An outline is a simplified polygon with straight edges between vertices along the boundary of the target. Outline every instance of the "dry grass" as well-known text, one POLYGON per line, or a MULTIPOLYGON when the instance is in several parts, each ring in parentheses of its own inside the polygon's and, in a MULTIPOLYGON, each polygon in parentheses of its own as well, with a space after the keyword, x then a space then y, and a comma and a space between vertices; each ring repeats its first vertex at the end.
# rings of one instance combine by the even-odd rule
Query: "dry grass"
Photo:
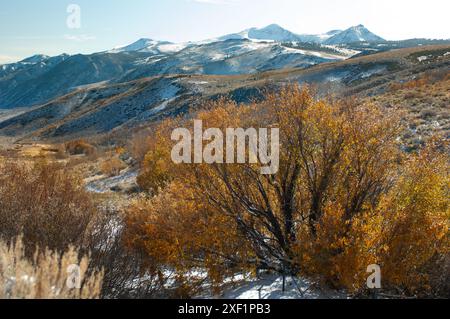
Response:
POLYGON ((400 84, 391 85, 391 90, 381 95, 371 98, 371 100, 387 108, 398 107, 404 110, 406 115, 404 121, 407 128, 403 136, 403 140, 408 150, 414 150, 425 143, 432 136, 440 136, 444 139, 450 138, 450 72, 444 71, 433 72, 424 74, 416 79, 400 84))
POLYGON ((63 255, 47 249, 35 254, 33 258, 27 258, 24 245, 21 239, 9 245, 0 240, 0 299, 95 299, 100 297, 103 277, 103 272, 95 272, 91 274, 87 273, 89 262, 89 257, 78 258, 78 251, 71 246, 63 255), (77 265, 79 269, 81 287, 78 289, 66 284, 70 280, 71 273, 67 271, 71 265, 77 265))

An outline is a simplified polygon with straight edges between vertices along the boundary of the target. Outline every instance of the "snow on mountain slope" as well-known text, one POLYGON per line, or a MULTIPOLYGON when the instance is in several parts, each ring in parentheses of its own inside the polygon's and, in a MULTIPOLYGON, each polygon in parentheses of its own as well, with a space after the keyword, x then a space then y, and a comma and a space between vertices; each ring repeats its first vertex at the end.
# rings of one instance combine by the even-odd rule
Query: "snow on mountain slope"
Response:
POLYGON ((262 28, 250 28, 237 33, 233 33, 218 37, 201 41, 175 44, 167 41, 157 41, 150 39, 143 38, 129 45, 115 48, 109 53, 132 52, 144 52, 153 54, 176 53, 190 47, 194 47, 201 46, 217 42, 221 42, 233 40, 249 40, 253 42, 274 42, 278 43, 289 42, 299 42, 325 44, 329 45, 351 43, 361 41, 382 41, 383 39, 372 33, 361 25, 350 28, 344 31, 338 30, 332 30, 323 34, 296 34, 276 24, 272 24, 262 28))
POLYGON ((137 41, 129 45, 118 47, 114 49, 109 51, 110 53, 129 52, 143 52, 155 54, 175 52, 182 50, 187 45, 181 44, 176 44, 166 41, 158 41, 146 38, 142 38, 137 41))
POLYGON ((49 56, 40 54, 39 54, 32 56, 21 61, 18 63, 28 63, 33 64, 42 62, 50 58, 49 56))
POLYGON ((217 41, 223 41, 233 39, 248 39, 254 41, 290 42, 294 41, 314 43, 341 44, 351 43, 365 41, 383 41, 382 38, 374 34, 362 25, 355 26, 343 31, 341 30, 334 30, 321 34, 297 34, 283 28, 277 24, 273 24, 263 28, 252 28, 236 33, 229 34, 218 38, 206 40, 210 42, 217 41))
POLYGON ((33 133, 49 137, 55 137, 73 135, 73 136, 108 132, 129 122, 141 122, 146 121, 153 116, 164 111, 160 104, 165 103, 165 107, 176 99, 181 88, 174 77, 157 78, 112 85, 108 83, 94 87, 87 87, 58 98, 48 103, 6 119, 0 123, 1 134, 5 136, 14 136, 18 137, 33 133))
POLYGON ((256 42, 245 39, 235 39, 231 40, 215 42, 199 45, 192 45, 176 53, 166 56, 156 56, 140 60, 137 68, 132 72, 126 75, 122 80, 130 80, 147 76, 152 76, 160 74, 213 74, 222 75, 245 74, 251 74, 263 71, 286 68, 301 67, 307 67, 320 63, 341 60, 349 57, 344 55, 335 55, 324 52, 318 52, 311 50, 288 48, 277 42, 256 42))
POLYGON ((276 24, 272 24, 264 28, 259 29, 253 28, 249 30, 248 35, 250 39, 263 40, 272 40, 277 42, 281 42, 294 41, 298 39, 297 35, 283 28, 276 24))
POLYGON ((36 69, 45 69, 51 67, 60 62, 63 61, 69 57, 69 55, 65 54, 53 57, 48 56, 39 54, 40 55, 35 55, 15 63, 1 65, 0 72, 0 78, 19 74, 19 72, 34 73, 39 71, 36 69))
POLYGON ((0 70, 0 107, 6 108, 25 107, 44 103, 51 99, 68 93, 78 87, 104 81, 115 83, 131 81, 140 78, 170 74, 215 74, 219 75, 248 74, 277 69, 300 67, 308 67, 320 63, 341 60, 349 57, 349 55, 334 55, 326 52, 319 46, 308 49, 302 48, 289 48, 278 42, 272 41, 268 42, 243 39, 220 41, 202 44, 173 44, 169 42, 142 39, 132 44, 112 51, 85 55, 63 56, 51 58, 39 57, 32 57, 28 61, 42 61, 38 63, 25 62, 4 66, 0 70))
POLYGON ((218 38, 217 38, 206 40, 208 42, 222 41, 233 40, 246 39, 250 39, 249 37, 249 33, 250 29, 247 29, 238 33, 234 33, 225 35, 218 38))
POLYGON ((384 39, 374 34, 362 25, 358 25, 350 28, 344 31, 338 33, 326 40, 325 43, 331 45, 341 44, 345 44, 357 42, 374 42, 385 41, 384 39))
POLYGON ((287 30, 276 24, 272 24, 263 28, 253 28, 247 29, 237 33, 234 33, 222 36, 221 37, 207 40, 211 42, 216 41, 221 41, 241 39, 245 39, 257 41, 271 41, 280 42, 297 41, 299 36, 287 30))
POLYGON ((253 41, 282 42, 290 42, 294 41, 319 43, 329 38, 334 35, 339 31, 331 31, 331 33, 321 34, 317 35, 313 34, 296 34, 292 32, 287 30, 276 24, 273 24, 263 28, 252 28, 241 31, 241 32, 229 34, 221 37, 208 40, 206 40, 210 42, 217 41, 223 41, 233 39, 247 39, 253 41))

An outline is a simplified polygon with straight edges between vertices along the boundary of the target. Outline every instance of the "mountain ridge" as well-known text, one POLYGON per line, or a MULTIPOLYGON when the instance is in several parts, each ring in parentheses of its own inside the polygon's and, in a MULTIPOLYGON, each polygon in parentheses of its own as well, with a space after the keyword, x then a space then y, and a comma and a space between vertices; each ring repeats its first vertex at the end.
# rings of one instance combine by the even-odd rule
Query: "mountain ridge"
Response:
POLYGON ((367 41, 385 41, 383 38, 371 32, 362 24, 343 30, 331 30, 322 34, 297 34, 286 29, 277 24, 271 24, 262 28, 254 28, 246 29, 240 32, 228 34, 217 38, 211 39, 211 41, 216 40, 242 39, 274 41, 283 42, 295 41, 306 42, 310 42, 322 44, 330 44, 332 43, 326 43, 329 39, 335 37, 332 44, 343 44, 349 43, 348 38, 352 43, 357 38, 360 42, 367 41), (341 33, 342 37, 338 37, 341 33))
POLYGON ((183 43, 179 44, 145 38, 139 39, 133 43, 106 51, 86 55, 80 54, 70 56, 65 54, 54 57, 36 55, 15 63, 0 66, 0 109, 8 109, 28 107, 39 105, 85 86, 91 86, 101 82, 122 83, 148 77, 171 75, 233 75, 256 74, 268 71, 287 69, 305 69, 321 63, 341 61, 357 56, 407 47, 431 44, 441 44, 423 40, 414 40, 395 42, 378 42, 381 38, 373 34, 362 25, 355 26, 343 31, 332 30, 323 35, 296 35, 275 24, 262 28, 251 28, 238 33, 207 41, 183 43), (325 44, 329 42, 353 41, 366 37, 376 42, 361 42, 338 45, 325 44), (292 41, 298 36, 300 40, 292 41))
POLYGON ((321 64, 305 69, 290 69, 265 72, 254 75, 225 76, 209 75, 168 75, 149 77, 122 83, 114 83, 104 82, 80 88, 40 106, 0 121, 0 136, 13 136, 25 141, 37 139, 64 140, 115 132, 121 136, 142 124, 158 120, 165 117, 176 116, 198 106, 201 100, 213 100, 226 95, 238 103, 251 101, 262 97, 261 93, 287 83, 310 83, 323 84, 327 90, 334 88, 345 94, 357 94, 361 92, 370 96, 389 91, 391 83, 401 83, 415 79, 418 75, 428 71, 446 69, 450 64, 450 44, 443 46, 429 46, 404 49, 364 56, 337 62, 321 64), (420 58, 427 55, 426 61, 420 58))

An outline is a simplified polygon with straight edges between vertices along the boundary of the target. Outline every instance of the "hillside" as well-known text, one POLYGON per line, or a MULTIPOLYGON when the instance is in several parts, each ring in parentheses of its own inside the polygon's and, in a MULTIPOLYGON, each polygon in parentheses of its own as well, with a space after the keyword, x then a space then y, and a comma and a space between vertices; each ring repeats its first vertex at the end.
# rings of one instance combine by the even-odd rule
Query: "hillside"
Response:
POLYGON ((67 94, 80 87, 104 81, 117 84, 149 77, 178 74, 195 75, 242 75, 255 74, 268 71, 290 69, 305 69, 324 63, 342 61, 358 55, 364 55, 401 48, 432 44, 448 44, 448 41, 419 39, 392 42, 384 40, 361 25, 356 26, 343 30, 333 30, 323 34, 296 34, 277 25, 273 24, 263 28, 251 28, 240 32, 202 41, 179 43, 142 38, 128 45, 118 47, 105 51, 86 55, 78 54, 72 56, 65 54, 54 57, 36 55, 15 63, 0 66, 0 109, 36 106, 67 94))
MULTIPOLYGON (((263 91, 288 83, 319 83, 322 89, 345 95, 380 96, 380 100, 387 101, 392 95, 391 85, 407 82, 434 70, 440 70, 445 73, 450 67, 450 46, 432 46, 397 50, 354 58, 339 62, 326 63, 305 69, 297 68, 265 72, 253 75, 222 76, 218 75, 169 75, 149 77, 115 84, 107 82, 100 82, 94 85, 77 88, 70 93, 16 116, 11 116, 0 123, 0 135, 14 137, 24 140, 33 139, 63 140, 73 138, 121 131, 125 134, 130 134, 130 130, 146 123, 185 112, 199 105, 202 100, 214 99, 222 95, 228 95, 238 102, 246 102, 254 98, 261 97, 263 91)), ((448 100, 444 99, 436 103, 445 110, 448 106, 448 100)), ((415 104, 421 113, 424 108, 432 107, 423 104, 415 104)), ((400 99, 401 104, 408 103, 409 99, 400 99)), ((441 124, 446 125, 445 118, 441 124)), ((423 98, 432 99, 429 95, 423 98)))

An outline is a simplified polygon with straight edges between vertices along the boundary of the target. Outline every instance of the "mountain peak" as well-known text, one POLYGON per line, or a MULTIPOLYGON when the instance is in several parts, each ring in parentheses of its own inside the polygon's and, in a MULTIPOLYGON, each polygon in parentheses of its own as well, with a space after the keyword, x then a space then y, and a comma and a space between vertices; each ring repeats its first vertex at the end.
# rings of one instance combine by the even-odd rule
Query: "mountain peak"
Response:
POLYGON ((265 40, 281 42, 286 41, 295 41, 299 38, 297 35, 285 29, 277 24, 271 24, 267 26, 262 28, 253 28, 249 30, 248 34, 248 38, 252 39, 261 40, 265 40))
POLYGON ((333 36, 326 41, 326 44, 333 45, 348 43, 359 42, 375 42, 384 41, 384 39, 378 36, 371 32, 363 25, 359 23, 359 25, 351 27, 333 36))
POLYGON ((159 41, 148 38, 140 38, 140 39, 128 45, 118 47, 113 50, 115 52, 125 52, 142 51, 151 52, 156 51, 158 46, 163 45, 171 44, 171 42, 163 41, 159 41))
POLYGON ((271 24, 267 26, 260 29, 258 30, 286 30, 280 26, 281 25, 275 24, 271 24))
POLYGON ((134 43, 150 43, 155 42, 153 39, 147 38, 141 38, 134 43))
POLYGON ((20 61, 20 63, 39 63, 43 61, 48 59, 49 57, 49 56, 41 54, 37 54, 20 61))

